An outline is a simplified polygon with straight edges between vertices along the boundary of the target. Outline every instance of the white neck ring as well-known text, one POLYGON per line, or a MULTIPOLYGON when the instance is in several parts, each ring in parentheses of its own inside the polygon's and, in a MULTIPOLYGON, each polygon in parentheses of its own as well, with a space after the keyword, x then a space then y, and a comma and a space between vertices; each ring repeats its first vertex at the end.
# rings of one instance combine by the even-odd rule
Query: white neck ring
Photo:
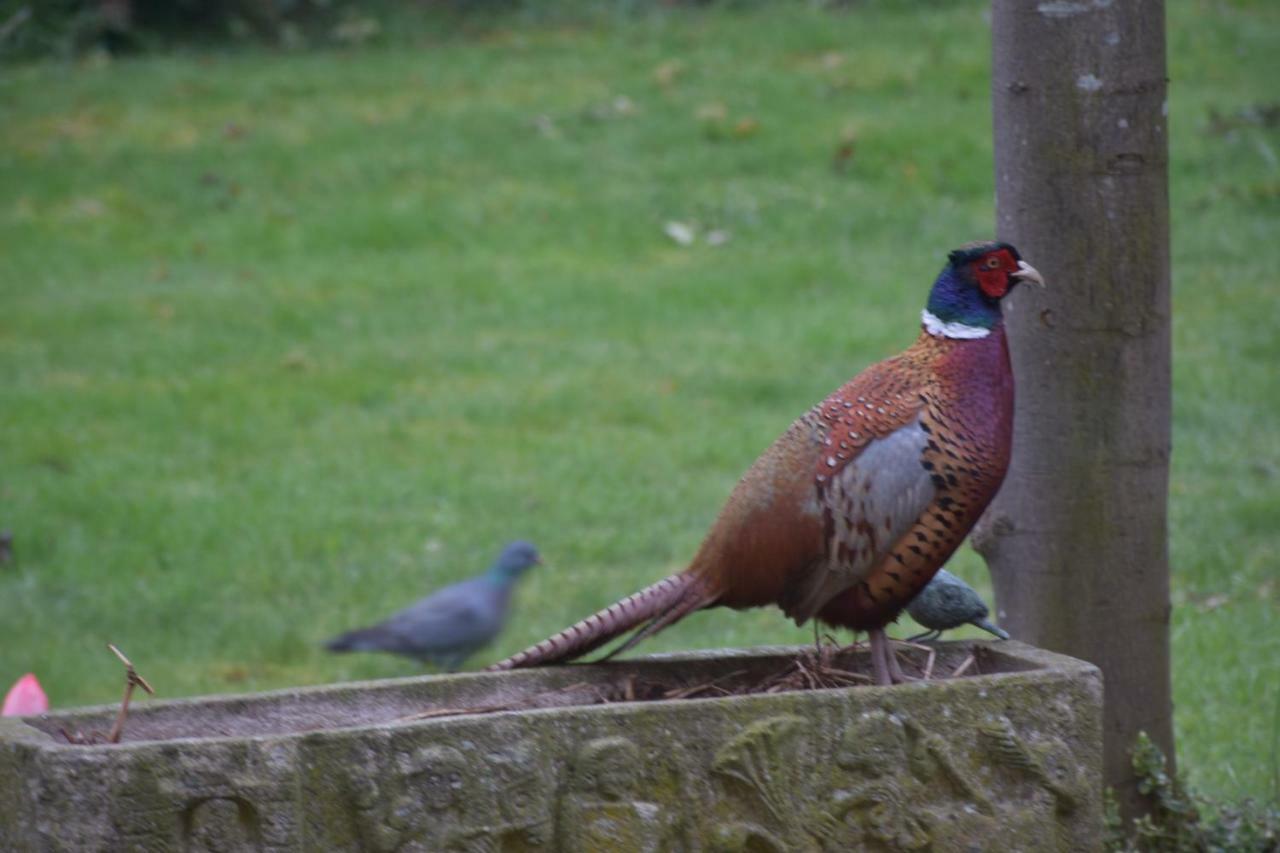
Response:
POLYGON ((978 339, 986 337, 992 333, 990 329, 968 325, 957 322, 944 322, 926 308, 922 312, 922 322, 925 329, 931 336, 955 339, 978 339))

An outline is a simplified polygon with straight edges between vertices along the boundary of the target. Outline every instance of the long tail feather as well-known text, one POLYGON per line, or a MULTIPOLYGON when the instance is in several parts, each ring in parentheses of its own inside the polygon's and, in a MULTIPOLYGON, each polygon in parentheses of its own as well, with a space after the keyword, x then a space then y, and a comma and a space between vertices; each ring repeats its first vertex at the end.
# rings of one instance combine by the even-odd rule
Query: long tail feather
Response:
POLYGON ((655 634, 683 618, 690 613, 705 606, 706 602, 700 596, 686 596, 664 612, 656 616, 634 633, 624 642, 609 652, 602 660, 607 660, 625 652, 635 646, 646 638, 655 634))
POLYGON ((491 666, 488 670, 504 670, 552 664, 574 659, 590 652, 632 629, 647 622, 652 622, 622 647, 627 648, 652 633, 651 626, 665 627, 688 613, 707 605, 712 601, 703 591, 703 582, 691 573, 685 572, 667 577, 596 613, 531 647, 491 666), (670 613, 678 613, 674 617, 668 618, 670 613))

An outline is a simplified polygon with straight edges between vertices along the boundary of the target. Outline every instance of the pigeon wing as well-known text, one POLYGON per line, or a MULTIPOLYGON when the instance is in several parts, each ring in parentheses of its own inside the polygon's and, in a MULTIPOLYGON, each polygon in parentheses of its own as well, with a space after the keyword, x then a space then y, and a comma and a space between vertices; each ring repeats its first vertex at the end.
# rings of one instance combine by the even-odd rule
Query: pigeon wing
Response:
POLYGON ((390 617, 381 625, 387 637, 396 647, 388 650, 418 656, 428 656, 478 648, 493 638, 501 627, 506 601, 504 592, 485 579, 473 579, 445 588, 390 617))

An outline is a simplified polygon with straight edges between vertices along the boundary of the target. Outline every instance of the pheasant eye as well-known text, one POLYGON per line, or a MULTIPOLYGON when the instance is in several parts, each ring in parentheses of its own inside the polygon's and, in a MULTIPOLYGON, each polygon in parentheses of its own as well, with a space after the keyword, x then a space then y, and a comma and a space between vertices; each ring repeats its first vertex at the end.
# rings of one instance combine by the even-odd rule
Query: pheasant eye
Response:
POLYGON ((997 269, 1000 265, 1000 259, 995 256, 989 256, 984 262, 983 266, 987 269, 997 269))

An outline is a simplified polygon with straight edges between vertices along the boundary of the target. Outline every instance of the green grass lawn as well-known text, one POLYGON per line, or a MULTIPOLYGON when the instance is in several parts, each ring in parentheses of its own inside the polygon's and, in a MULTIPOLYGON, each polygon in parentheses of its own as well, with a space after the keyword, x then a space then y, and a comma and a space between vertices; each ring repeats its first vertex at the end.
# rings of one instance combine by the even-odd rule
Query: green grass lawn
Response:
MULTIPOLYGON (((912 341, 925 292, 947 249, 993 230, 988 39, 983 3, 877 3, 837 13, 802 5, 725 11, 672 10, 585 21, 496 17, 446 38, 433 29, 354 52, 179 54, 127 61, 29 64, 0 70, 0 524, 14 533, 15 558, 0 567, 0 683, 35 670, 57 705, 116 700, 120 670, 103 643, 118 643, 165 697, 417 673, 410 661, 322 653, 320 641, 483 567, 506 538, 533 538, 550 562, 523 586, 514 623, 482 665, 684 565, 744 467, 797 415, 860 368, 912 341), (682 247, 663 233, 672 220, 694 225, 698 241, 682 247)), ((1195 782, 1218 795, 1280 797, 1280 571, 1280 133, 1275 124, 1280 4, 1174 1, 1169 5, 1175 304, 1175 446, 1171 502, 1174 672, 1181 760, 1195 782)), ((701 613, 645 645, 648 650, 801 641, 812 636, 771 611, 701 613)), ((966 549, 953 568, 989 590, 980 558, 966 549)))

